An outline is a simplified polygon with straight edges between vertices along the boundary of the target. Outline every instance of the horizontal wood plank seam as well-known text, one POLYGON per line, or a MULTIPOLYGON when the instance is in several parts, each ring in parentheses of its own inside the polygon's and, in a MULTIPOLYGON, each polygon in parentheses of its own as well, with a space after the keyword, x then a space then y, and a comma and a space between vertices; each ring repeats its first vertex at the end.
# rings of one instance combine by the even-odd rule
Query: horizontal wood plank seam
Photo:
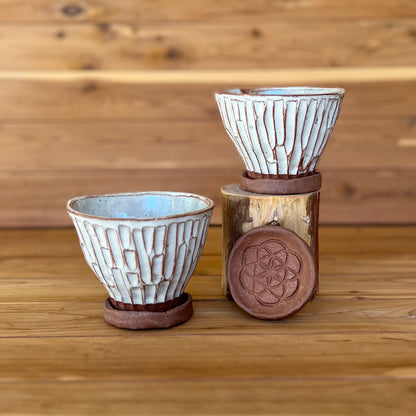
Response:
MULTIPOLYGON (((243 18, 238 15, 235 19, 226 19, 217 18, 212 20, 203 17, 197 18, 168 18, 164 17, 159 19, 142 17, 130 19, 124 18, 101 17, 76 19, 72 18, 59 17, 56 20, 48 19, 25 20, 15 19, 6 20, 0 16, 0 26, 15 26, 13 25, 51 27, 58 25, 63 26, 84 26, 101 24, 118 25, 130 25, 138 21, 142 24, 149 25, 170 25, 168 26, 202 24, 207 26, 236 25, 247 24, 247 19, 243 18)), ((302 21, 303 24, 309 24, 316 25, 320 23, 331 23, 336 21, 336 23, 347 22, 347 23, 364 21, 367 22, 392 22, 411 21, 416 19, 416 14, 390 17, 386 16, 341 16, 321 16, 317 17, 305 16, 295 16, 269 17, 267 11, 265 14, 255 16, 252 25, 255 26, 259 24, 292 23, 296 23, 302 21)))
MULTIPOLYGON (((402 301, 416 301, 416 296, 405 297, 398 295, 391 295, 388 297, 374 297, 370 295, 356 296, 349 296, 345 294, 318 294, 316 298, 314 298, 313 302, 349 302, 354 301, 358 302, 362 301, 365 302, 372 301, 376 302, 381 301, 393 301, 396 299, 402 301)), ((62 300, 58 301, 48 300, 46 301, 0 301, 0 305, 28 305, 63 304, 62 300)), ((194 299, 192 303, 196 304, 200 303, 227 302, 233 302, 225 297, 219 298, 205 299, 194 299)), ((104 303, 104 297, 102 301, 87 301, 82 300, 70 301, 63 301, 67 304, 100 305, 104 303)), ((4 279, 0 278, 0 282, 4 279)), ((412 319, 416 319, 416 315, 415 317, 412 319)))
MULTIPOLYGON (((138 119, 133 117, 128 117, 106 118, 94 117, 75 119, 63 118, 42 118, 38 117, 34 118, 12 118, 2 117, 1 120, 2 125, 17 126, 24 124, 41 125, 55 124, 58 125, 63 124, 80 126, 97 123, 104 124, 115 124, 128 123, 132 125, 136 124, 140 126, 150 126, 156 122, 159 122, 159 119, 149 118, 138 119)), ((196 125, 199 123, 210 126, 216 122, 221 123, 218 112, 218 119, 216 114, 211 117, 204 116, 191 118, 185 116, 175 115, 163 117, 163 121, 173 121, 179 124, 196 125)), ((400 115, 392 114, 383 116, 383 121, 403 121, 404 118, 407 121, 409 117, 400 115)), ((366 116, 366 122, 379 121, 381 117, 375 114, 366 116)), ((362 117, 358 115, 348 115, 348 121, 361 121, 362 117)), ((409 145, 405 142, 399 142, 403 139, 398 139, 398 147, 415 147, 413 144, 409 145)), ((225 141, 229 139, 224 130, 221 134, 225 141)), ((404 140, 413 142, 414 138, 404 138, 404 140)))
POLYGON ((271 69, 233 70, 128 70, 121 71, 107 70, 94 70, 90 71, 82 70, 52 70, 0 71, 0 80, 42 81, 47 82, 57 82, 78 81, 82 80, 124 83, 151 84, 168 84, 172 83, 193 84, 248 84, 253 83, 258 84, 260 79, 263 84, 276 84, 277 79, 281 85, 288 82, 296 83, 301 82, 362 82, 399 81, 416 80, 416 66, 393 66, 391 67, 351 67, 329 68, 325 67, 315 68, 300 68, 272 70, 271 69))
MULTIPOLYGON (((153 333, 137 333, 133 332, 130 334, 98 335, 30 335, 26 336, 22 335, 16 336, 0 336, 0 340, 17 339, 73 339, 80 338, 97 339, 116 338, 125 337, 130 338, 135 337, 139 338, 146 337, 164 338, 191 337, 209 337, 213 336, 218 337, 254 337, 258 336, 271 337, 291 337, 315 335, 342 335, 346 336, 363 335, 412 335, 416 334, 416 331, 386 331, 382 330, 376 331, 334 331, 313 331, 307 332, 298 329, 296 333, 282 332, 243 332, 217 333, 207 329, 205 332, 201 332, 174 334, 166 334, 162 333, 158 334, 153 333)), ((409 340, 397 338, 381 337, 384 339, 394 341, 409 342, 409 340)))
POLYGON ((145 380, 138 378, 120 379, 70 380, 53 379, 47 380, 30 380, 26 381, 16 380, 5 381, 0 379, 0 385, 5 385, 32 384, 36 385, 41 384, 90 384, 96 384, 101 383, 105 384, 128 383, 140 383, 145 384, 152 383, 187 383, 191 382, 204 383, 222 383, 226 384, 231 383, 273 381, 352 381, 356 382, 379 381, 401 381, 411 380, 415 377, 403 376, 387 376, 383 375, 377 376, 350 376, 337 376, 319 377, 315 376, 297 377, 290 376, 272 377, 238 377, 228 378, 224 377, 188 378, 173 378, 153 379, 145 380))
MULTIPOLYGON (((185 171, 183 172, 194 171, 200 173, 208 173, 213 170, 210 168, 205 168, 199 169, 192 166, 188 167, 185 166, 178 169, 170 167, 163 168, 159 167, 152 169, 148 168, 144 169, 139 168, 135 169, 115 168, 110 169, 94 168, 64 169, 57 169, 43 170, 39 169, 22 171, 21 169, 11 170, 0 170, 0 175, 9 174, 14 176, 16 175, 24 177, 28 177, 28 180, 41 176, 52 177, 76 174, 73 176, 80 176, 81 173, 88 174, 92 173, 97 175, 101 174, 110 175, 113 173, 124 174, 136 173, 141 171, 148 172, 174 171, 176 172, 185 171)), ((368 168, 362 167, 354 169, 354 172, 374 173, 379 172, 392 172, 403 173, 416 170, 416 163, 415 166, 402 168, 400 167, 379 168, 369 167, 368 168)), ((329 175, 332 172, 339 172, 349 170, 344 167, 338 168, 334 167, 325 168, 325 175, 329 175)), ((233 173, 235 169, 223 168, 215 168, 216 173, 233 173)), ((237 169, 235 177, 237 180, 239 174, 237 169)))

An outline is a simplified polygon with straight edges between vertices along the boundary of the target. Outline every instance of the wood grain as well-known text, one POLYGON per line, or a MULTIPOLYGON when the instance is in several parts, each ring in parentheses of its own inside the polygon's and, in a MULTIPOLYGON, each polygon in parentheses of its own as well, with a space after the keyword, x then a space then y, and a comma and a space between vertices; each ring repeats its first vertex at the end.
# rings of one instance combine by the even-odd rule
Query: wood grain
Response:
MULTIPOLYGON (((388 284, 389 289, 396 284, 408 283, 409 279, 416 266, 416 262, 413 256, 409 254, 391 258, 381 261, 377 258, 371 258, 363 262, 358 255, 353 255, 340 259, 335 259, 331 256, 320 256, 320 275, 330 277, 336 280, 348 279, 346 282, 336 282, 336 285, 350 295, 356 295, 356 288, 360 283, 352 279, 351 275, 362 276, 363 283, 379 282, 377 274, 382 285, 388 284), (395 281, 388 282, 389 278, 395 281)), ((16 269, 16 277, 36 278, 41 277, 55 278, 59 267, 61 275, 67 277, 80 278, 84 276, 93 276, 81 256, 68 258, 66 263, 61 265, 62 261, 58 259, 45 257, 41 258, 33 258, 27 256, 20 258, 2 259, 0 263, 2 267, 1 278, 9 276, 16 269)), ((221 275, 221 256, 211 256, 210 258, 202 257, 197 265, 194 275, 217 277, 221 275)), ((324 284, 320 293, 325 293, 324 284)), ((381 289, 384 294, 389 291, 381 289)), ((369 291, 370 295, 375 291, 369 291)), ((328 281, 332 288, 332 283, 328 281)))
MULTIPOLYGON (((98 170, 51 172, 30 171, 25 173, 17 172, 0 172, 0 186, 3 190, 4 195, 0 209, 0 222, 5 228, 18 227, 67 226, 71 224, 65 209, 67 199, 79 195, 156 190, 186 191, 205 195, 213 199, 216 205, 211 224, 221 224, 221 214, 220 187, 225 184, 238 183, 239 170, 233 169, 164 169, 155 171, 143 170, 119 170, 112 172, 98 170)), ((320 219, 323 224, 337 223, 342 224, 407 224, 415 222, 416 202, 414 185, 416 178, 416 170, 370 170, 358 169, 353 172, 349 170, 322 170, 324 184, 321 193, 320 219)))
POLYGON ((362 171, 358 170, 350 171, 323 171, 324 182, 321 194, 321 209, 320 213, 323 223, 387 223, 396 224, 401 223, 405 224, 414 222, 413 216, 416 206, 415 190, 414 185, 416 170, 398 170, 381 169, 372 171, 362 171))
POLYGON ((377 377, 382 378, 386 376, 404 378, 408 373, 413 374, 416 363, 414 352, 415 333, 388 334, 299 334, 258 336, 242 334, 238 335, 190 335, 186 337, 167 335, 161 337, 152 332, 144 334, 136 332, 127 336, 121 334, 116 337, 76 337, 70 343, 66 337, 48 338, 0 338, 0 349, 3 362, 0 382, 79 380, 86 381, 103 380, 103 366, 106 372, 105 379, 109 381, 158 381, 199 379, 203 373, 205 380, 215 380, 224 376, 228 379, 291 378, 312 379, 316 378, 377 377), (219 351, 227 350, 230 345, 239 345, 232 352, 222 354, 220 365, 214 366, 219 351), (345 365, 350 359, 354 361, 354 366, 345 365), (116 350, 121 348, 123 352, 121 358, 116 350), (184 345, 178 349, 181 340, 184 345))
POLYGON ((169 130, 164 123, 128 121, 84 121, 76 123, 67 122, 5 123, 0 127, 0 141, 3 151, 0 155, 0 164, 4 170, 30 171, 34 170, 51 171, 86 170, 97 169, 109 171, 133 169, 144 170, 187 168, 221 168, 228 164, 234 166, 238 172, 242 169, 242 164, 231 141, 227 139, 226 134, 219 120, 205 121, 174 121, 169 124, 169 130))
MULTIPOLYGON (((321 286, 319 296, 330 299, 335 296, 353 300, 373 299, 377 297, 410 299, 416 296, 416 287, 412 284, 414 272, 416 268, 416 227, 320 227, 320 266, 321 286)), ((0 294, 0 303, 32 302, 35 295, 37 302, 58 302, 63 298, 87 302, 102 302, 105 292, 83 259, 75 230, 71 229, 51 230, 0 230, 0 277, 3 290, 0 294)), ((204 250, 188 289, 197 300, 224 300, 220 287, 221 269, 221 236, 222 232, 220 227, 210 227, 204 250)))
POLYGON ((416 65, 415 19, 401 19, 392 20, 339 20, 335 25, 332 20, 299 20, 254 19, 242 22, 188 22, 172 23, 164 21, 148 23, 89 23, 36 25, 32 24, 0 24, 0 38, 1 70, 30 70, 125 69, 129 70, 148 69, 197 69, 329 67, 416 65))
MULTIPOLYGON (((147 120, 141 121, 120 121, 38 122, 3 122, 0 126, 0 144, 3 151, 0 154, 0 164, 3 170, 31 171, 36 170, 48 171, 82 169, 98 169, 112 171, 119 169, 220 168, 227 166, 239 173, 244 167, 242 161, 218 118, 213 117, 209 120, 183 120, 169 122, 169 129, 163 124, 147 120)), ((340 118, 319 163, 319 169, 348 169, 373 168, 394 169, 399 166, 402 170, 415 168, 416 152, 416 124, 409 119, 345 119, 340 118)))
POLYGON ((414 407, 415 367, 414 344, 416 340, 414 326, 416 294, 414 283, 416 227, 321 227, 321 293, 296 316, 282 322, 267 322, 252 318, 222 296, 219 288, 221 227, 210 227, 206 247, 198 267, 200 271, 212 270, 216 275, 195 275, 188 289, 194 297, 195 315, 185 324, 172 329, 140 332, 120 330, 106 324, 102 318, 104 291, 87 267, 79 249, 74 230, 0 230, 1 291, 0 296, 0 325, 1 383, 0 412, 6 414, 62 414, 66 415, 119 413, 126 414, 272 414, 341 415, 360 414, 411 415, 414 407), (67 274, 70 264, 77 273, 67 274))
MULTIPOLYGON (((382 253, 385 260, 407 256, 411 257, 416 251, 416 226, 386 226, 382 227, 364 226, 324 226, 319 228, 321 238, 320 251, 323 255, 333 258, 340 253, 356 256, 365 255, 365 259, 378 259, 382 253)), ((0 229, 0 258, 15 258, 29 256, 33 258, 42 257, 54 258, 77 257, 80 249, 75 229, 72 227, 67 229, 0 229)), ((222 230, 219 226, 210 226, 208 232, 208 236, 202 254, 204 256, 220 256, 222 252, 221 240, 222 230)))
POLYGON ((394 379, 387 377, 381 380, 349 378, 338 380, 292 380, 288 379, 238 380, 220 379, 213 381, 158 381, 154 383, 147 381, 88 382, 76 380, 51 381, 43 384, 25 382, 1 384, 5 399, 0 405, 0 411, 9 415, 21 414, 21 410, 30 402, 30 414, 55 415, 58 410, 61 415, 95 414, 100 415, 110 415, 118 412, 124 415, 150 414, 159 415, 215 415, 268 415, 272 414, 291 415, 329 415, 350 416, 352 412, 365 415, 381 414, 388 416, 411 415, 414 408, 414 391, 416 382, 412 379, 394 379))
MULTIPOLYGON (((137 82, 131 83, 82 80, 68 81, 62 80, 48 81, 4 79, 0 78, 0 86, 2 93, 0 97, 0 109, 3 121, 20 120, 69 120, 73 121, 84 120, 161 120, 165 123, 174 120, 195 120, 208 119, 220 122, 219 114, 213 93, 228 87, 213 80, 211 84, 175 84, 170 86, 137 82)), ((341 86, 347 90, 341 111, 340 122, 349 119, 406 119, 413 126, 414 110, 416 103, 416 83, 412 80, 395 82, 366 82, 327 83, 326 86, 341 86)), ((252 87, 263 85, 258 83, 252 87)))
MULTIPOLYGON (((221 125, 213 94, 225 85, 195 84, 162 85, 136 82, 109 82, 101 80, 69 81, 65 78, 51 81, 9 79, 0 77, 0 110, 4 121, 0 128, 0 142, 2 146, 0 184, 5 191, 0 216, 0 224, 5 227, 26 226, 58 226, 70 224, 64 210, 66 200, 76 195, 95 193, 169 189, 207 194, 219 204, 219 190, 222 185, 236 182, 242 168, 242 163, 221 125)), ((323 157, 321 168, 324 176, 321 217, 323 223, 410 223, 415 221, 414 187, 415 127, 413 109, 415 105, 414 80, 395 82, 345 83, 347 91, 341 117, 323 157)), ((220 223, 219 209, 214 212, 213 223, 220 223)))
POLYGON ((0 78, 18 81, 66 82, 71 81, 99 81, 120 83, 159 84, 196 84, 207 85, 211 84, 236 85, 257 85, 261 79, 263 85, 277 85, 275 80, 279 80, 279 85, 288 84, 292 85, 299 84, 323 83, 327 85, 332 82, 343 83, 359 82, 364 83, 411 81, 416 79, 415 66, 394 66, 364 67, 330 67, 308 68, 303 67, 286 69, 278 68, 235 69, 231 70, 221 69, 201 69, 197 71, 185 69, 165 70, 139 70, 135 71, 123 70, 102 70, 98 71, 74 70, 36 70, 14 71, 0 71, 0 78))
MULTIPOLYGON (((293 318, 280 322, 258 321, 237 307, 235 303, 229 300, 217 300, 220 294, 216 293, 217 301, 193 300, 194 314, 187 325, 182 325, 175 329, 175 335, 185 336, 202 335, 236 335, 249 334, 255 336, 315 335, 330 334, 353 336, 359 332, 378 335, 381 331, 398 334, 407 333, 416 316, 414 299, 346 299, 319 297, 307 305, 293 318), (312 326, 318 319, 320 327, 312 326)), ((91 285, 89 287, 84 285, 84 290, 97 292, 96 301, 79 301, 74 292, 66 291, 61 291, 61 297, 51 302, 43 301, 41 297, 37 302, 24 301, 0 303, 0 313, 8 319, 0 324, 0 338, 100 337, 109 338, 119 338, 121 331, 103 322, 103 306, 105 298, 104 293, 91 285), (37 316, 38 322, 35 328, 33 325, 33 315, 37 316)), ((198 300, 205 292, 202 286, 194 286, 192 293, 198 300)), ((154 330, 153 335, 163 336, 164 330, 154 330)), ((35 288, 35 283, 27 286, 27 288, 35 288)), ((52 285, 54 289, 59 289, 59 285, 52 285)), ((219 289, 219 281, 214 283, 219 289)), ((47 290, 43 284, 42 289, 47 290)))
POLYGON ((172 1, 162 0, 155 2, 151 0, 143 0, 139 2, 132 0, 118 0, 116 6, 112 0, 102 0, 64 1, 56 2, 49 0, 33 0, 29 3, 22 0, 7 0, 7 7, 0 8, 0 21, 7 22, 36 22, 41 23, 91 21, 129 22, 153 20, 180 21, 246 21, 248 17, 257 18, 311 19, 316 18, 346 19, 357 18, 383 18, 416 17, 416 9, 413 2, 409 0, 399 2, 392 0, 371 0, 361 1, 339 0, 335 3, 330 0, 314 0, 306 2, 294 0, 247 0, 243 2, 236 0, 229 0, 225 2, 219 2, 215 0, 202 0, 190 2, 183 0, 172 1))
MULTIPOLYGON (((383 267, 386 263, 381 263, 379 270, 369 271, 373 266, 375 262, 360 262, 358 266, 352 270, 348 270, 348 261, 340 262, 335 266, 331 268, 326 265, 334 259, 324 257, 321 261, 321 265, 324 270, 320 272, 321 285, 318 299, 331 299, 341 297, 352 301, 373 300, 410 299, 411 305, 416 295, 416 290, 413 286, 415 263, 400 266, 400 258, 390 263, 390 267, 383 267)), ((78 252, 78 258, 69 260, 79 264, 75 273, 67 274, 68 268, 63 268, 61 276, 57 277, 56 268, 60 265, 56 262, 47 263, 52 270, 39 267, 40 261, 34 261, 34 267, 40 269, 37 274, 26 273, 21 277, 9 278, 4 275, 0 277, 3 291, 0 297, 0 302, 6 309, 12 303, 33 302, 35 295, 37 305, 41 303, 56 302, 61 303, 63 298, 70 301, 90 303, 89 310, 97 311, 96 320, 101 312, 106 293, 103 287, 84 263, 78 252)), ((187 290, 191 293, 195 301, 204 301, 225 300, 221 287, 221 265, 218 258, 213 260, 219 262, 211 268, 217 271, 217 275, 197 275, 198 269, 187 286, 187 290)), ((20 266, 25 262, 31 262, 27 257, 20 262, 14 261, 14 266, 20 266)), ((8 263, 11 267, 6 268, 8 275, 17 268, 8 263)), ((54 304, 52 309, 46 305, 46 309, 53 313, 54 307, 60 308, 54 304)), ((413 309, 409 309, 409 316, 413 316, 413 309)), ((316 312, 319 305, 313 304, 316 312)), ((350 262, 357 261, 353 257, 350 262)), ((81 313, 78 319, 83 319, 81 313)), ((22 322, 26 322, 26 317, 22 322)), ((36 331, 36 328, 30 329, 36 331)))

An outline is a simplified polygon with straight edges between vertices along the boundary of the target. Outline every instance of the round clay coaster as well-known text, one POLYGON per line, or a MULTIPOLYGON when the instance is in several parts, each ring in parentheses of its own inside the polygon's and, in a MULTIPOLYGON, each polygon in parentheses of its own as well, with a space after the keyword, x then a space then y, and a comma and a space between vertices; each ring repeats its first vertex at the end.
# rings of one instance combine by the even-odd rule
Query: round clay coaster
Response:
POLYGON ((227 266, 227 275, 232 297, 239 306, 251 315, 261 319, 275 320, 284 318, 294 314, 302 308, 313 296, 317 275, 313 256, 309 247, 296 233, 282 227, 269 225, 255 228, 241 236, 234 245, 230 254, 227 266))
POLYGON ((104 319, 107 323, 120 328, 131 329, 135 330, 138 329, 169 328, 180 324, 189 320, 193 313, 192 298, 190 294, 185 293, 183 303, 166 311, 152 311, 120 310, 115 308, 111 303, 109 298, 107 298, 104 304, 104 319))

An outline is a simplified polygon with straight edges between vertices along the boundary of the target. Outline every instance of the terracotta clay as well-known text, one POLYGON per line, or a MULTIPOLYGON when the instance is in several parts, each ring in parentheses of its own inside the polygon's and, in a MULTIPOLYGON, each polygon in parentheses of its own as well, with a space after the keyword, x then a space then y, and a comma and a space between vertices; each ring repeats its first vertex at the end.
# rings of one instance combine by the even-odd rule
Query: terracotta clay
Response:
POLYGON ((104 302, 104 320, 108 323, 119 328, 138 330, 136 329, 169 328, 181 324, 189 320, 193 313, 192 298, 190 294, 184 292, 184 296, 181 298, 183 302, 174 308, 162 312, 152 311, 133 311, 119 310, 113 307, 109 298, 104 302))
POLYGON ((152 304, 131 304, 127 303, 119 302, 109 297, 110 302, 112 306, 116 309, 124 311, 137 311, 160 312, 164 312, 176 307, 185 302, 187 294, 183 293, 182 295, 174 299, 164 302, 152 304))
POLYGON ((255 193, 277 195, 291 195, 307 193, 318 191, 321 187, 322 181, 322 177, 319 172, 306 176, 286 179, 270 178, 265 177, 261 178, 252 178, 249 172, 244 171, 240 178, 240 185, 243 190, 255 193))
POLYGON ((294 314, 302 308, 313 296, 317 278, 317 274, 313 255, 307 244, 294 232, 278 226, 269 225, 255 228, 241 236, 234 245, 229 257, 227 268, 227 274, 232 296, 235 302, 249 314, 261 319, 278 320, 294 314))

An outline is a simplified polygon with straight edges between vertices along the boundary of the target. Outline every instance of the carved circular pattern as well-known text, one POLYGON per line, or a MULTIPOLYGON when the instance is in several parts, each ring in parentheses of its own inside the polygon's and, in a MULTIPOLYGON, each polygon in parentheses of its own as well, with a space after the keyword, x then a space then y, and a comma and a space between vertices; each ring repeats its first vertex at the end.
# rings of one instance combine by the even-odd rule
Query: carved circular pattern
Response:
POLYGON ((302 267, 302 262, 297 254, 287 249, 286 245, 281 241, 274 239, 269 239, 258 245, 249 246, 244 250, 241 270, 240 275, 240 284, 250 295, 254 296, 259 303, 266 306, 272 306, 280 302, 281 299, 287 299, 296 294, 299 287, 299 280, 298 276, 302 267))
POLYGON ((253 316, 264 319, 280 319, 296 313, 312 297, 317 277, 313 256, 307 244, 295 233, 285 228, 274 226, 263 226, 254 229, 245 234, 237 240, 230 254, 227 272, 231 293, 236 303, 253 316))

